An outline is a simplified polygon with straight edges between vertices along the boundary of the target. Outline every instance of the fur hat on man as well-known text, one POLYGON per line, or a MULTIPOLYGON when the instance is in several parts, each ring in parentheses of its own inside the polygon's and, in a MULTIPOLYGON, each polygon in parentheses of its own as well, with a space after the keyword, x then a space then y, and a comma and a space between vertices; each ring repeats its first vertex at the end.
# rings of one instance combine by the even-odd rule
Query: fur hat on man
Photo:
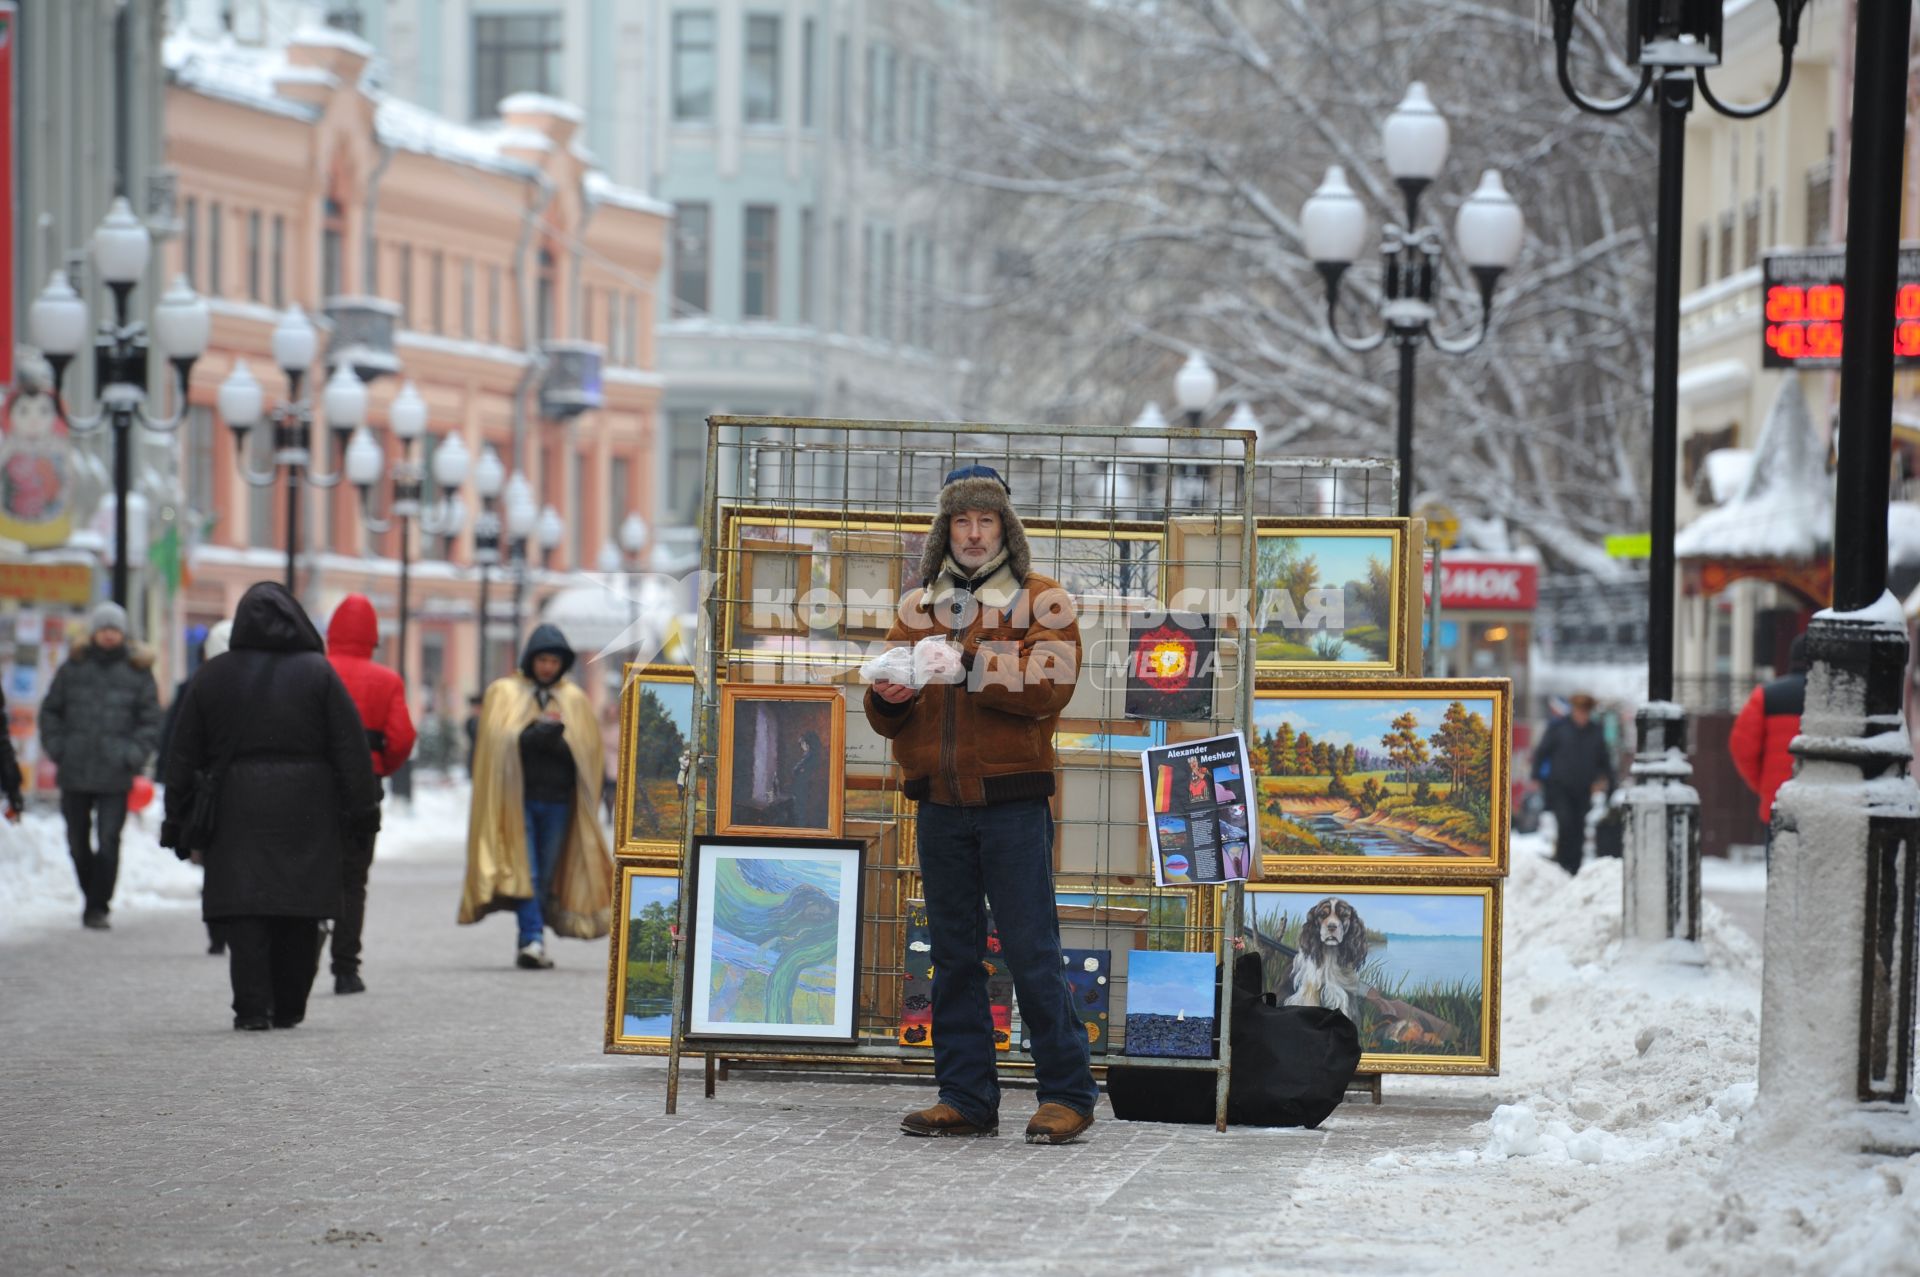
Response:
POLYGON ((1024 585, 1030 571, 1030 551, 1023 525, 1011 506, 1009 485, 998 472, 985 465, 973 464, 955 469, 947 475, 940 494, 938 512, 930 529, 920 565, 920 579, 931 583, 939 574, 949 550, 949 522, 952 516, 967 511, 985 511, 994 513, 1000 517, 1009 571, 1024 585))
POLYGON ((129 635, 129 621, 127 612, 121 605, 109 600, 97 604, 90 612, 88 618, 89 632, 96 633, 105 630, 113 630, 124 636, 129 635))

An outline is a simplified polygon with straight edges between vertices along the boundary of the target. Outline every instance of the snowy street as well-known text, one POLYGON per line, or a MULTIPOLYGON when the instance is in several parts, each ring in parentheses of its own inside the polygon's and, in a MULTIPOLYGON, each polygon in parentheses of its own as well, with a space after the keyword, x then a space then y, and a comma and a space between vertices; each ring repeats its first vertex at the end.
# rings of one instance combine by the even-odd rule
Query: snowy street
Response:
MULTIPOLYGON (((605 948, 560 941, 554 973, 513 971, 507 921, 456 928, 465 791, 424 787, 411 817, 391 813, 371 889, 365 997, 337 999, 322 980, 305 1026, 254 1036, 230 1031, 224 962, 209 957, 193 903, 197 879, 135 825, 112 932, 83 932, 56 821, 37 818, 0 842, 0 872, 16 903, 0 945, 9 990, 0 1011, 7 1156, 0 1171, 0 1271, 628 1271, 983 1271, 1482 1273, 1910 1273, 1920 1246, 1920 1163, 1838 1164, 1814 1176, 1745 1151, 1739 1130, 1753 1100, 1759 1000, 1757 944, 1714 902, 1756 903, 1759 873, 1718 867, 1709 879, 1705 970, 1630 963, 1617 952, 1618 862, 1599 863, 1570 884, 1531 838, 1518 839, 1507 908, 1503 1075, 1497 1079, 1386 1079, 1384 1106, 1345 1105, 1317 1132, 1185 1129, 1102 1120, 1079 1148, 902 1140, 894 1119, 929 1096, 921 1086, 736 1076, 709 1102, 691 1075, 678 1117, 663 1116, 663 1062, 602 1055, 605 948), (962 1182, 978 1212, 938 1210, 962 1182)), ((1013 1091, 1006 1116, 1024 1118, 1031 1094, 1013 1091)))

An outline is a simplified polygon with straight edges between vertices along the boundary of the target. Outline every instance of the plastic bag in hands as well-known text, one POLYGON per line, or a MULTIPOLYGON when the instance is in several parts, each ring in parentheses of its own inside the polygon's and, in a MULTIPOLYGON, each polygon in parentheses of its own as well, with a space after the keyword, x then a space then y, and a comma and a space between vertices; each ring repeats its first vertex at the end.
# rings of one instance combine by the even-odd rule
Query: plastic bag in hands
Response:
POLYGON ((958 683, 964 680, 966 673, 960 648, 944 637, 932 636, 921 640, 912 648, 914 685, 921 686, 958 683))
POLYGON ((889 649, 880 655, 864 663, 859 670, 859 677, 867 683, 886 682, 915 687, 913 653, 911 648, 897 647, 889 649))

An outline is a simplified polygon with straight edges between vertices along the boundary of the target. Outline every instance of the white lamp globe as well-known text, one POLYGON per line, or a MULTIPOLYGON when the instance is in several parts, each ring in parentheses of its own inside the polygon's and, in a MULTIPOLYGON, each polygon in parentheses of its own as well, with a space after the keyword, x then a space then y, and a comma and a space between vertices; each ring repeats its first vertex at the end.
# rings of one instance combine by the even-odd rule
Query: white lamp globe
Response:
POLYGON ((1202 412, 1210 405, 1218 389, 1218 377, 1201 354, 1197 351, 1191 353, 1175 377, 1175 399, 1181 411, 1190 414, 1202 412))
POLYGON ((497 453, 491 445, 486 445, 474 469, 474 483, 476 494, 487 501, 499 497, 505 479, 505 469, 497 453))
POLYGON ((1367 218, 1364 206, 1348 184, 1341 166, 1329 166, 1321 184, 1303 206, 1300 217, 1303 245, 1309 258, 1316 263, 1350 264, 1359 256, 1367 233, 1367 218))
POLYGON ((515 539, 522 539, 530 535, 539 516, 539 510, 534 500, 530 483, 521 472, 515 471, 508 480, 505 489, 506 525, 509 535, 515 539))
POLYGON ((107 215, 96 229, 91 240, 92 257, 102 280, 113 285, 134 285, 144 276, 151 253, 151 237, 145 225, 137 218, 126 197, 116 197, 107 215))
POLYGON ((1149 401, 1142 409, 1132 423, 1134 429, 1165 429, 1168 423, 1157 402, 1149 401))
POLYGON ((545 549, 551 549, 559 545, 565 537, 566 525, 556 508, 549 504, 543 510, 539 518, 537 533, 540 544, 545 549))
POLYGON ((346 476, 349 482, 360 488, 368 488, 379 481, 384 465, 384 458, 381 449, 364 425, 356 429, 346 453, 345 464, 346 476))
POLYGON ((328 426, 337 430, 356 429, 365 425, 368 411, 368 393, 366 387, 343 360, 328 380, 324 392, 324 409, 328 426))
POLYGON ((1524 215, 1505 187, 1500 174, 1493 169, 1483 173, 1480 184, 1459 209, 1455 227, 1456 242, 1469 266, 1504 270, 1512 267, 1518 258, 1524 239, 1524 215))
POLYGON ((409 380, 402 387, 390 407, 389 417, 392 430, 396 438, 409 443, 424 435, 428 422, 428 407, 413 382, 409 380))
POLYGON ((613 575, 620 572, 622 565, 621 553, 612 540, 605 540, 597 553, 596 562, 597 570, 604 575, 613 575))
POLYGON ((220 385, 217 395, 217 404, 220 415, 230 428, 245 430, 257 424, 262 416, 264 397, 260 382, 254 377, 244 359, 240 359, 220 385))
POLYGON ((628 554, 637 555, 646 543, 650 531, 647 521, 636 512, 630 512, 622 522, 618 530, 620 544, 628 554))
POLYGON ((303 374, 311 368, 317 353, 317 334, 311 322, 298 305, 287 308, 273 331, 271 340, 273 357, 276 365, 289 374, 303 374))
POLYGON ((1437 111, 1423 83, 1415 80, 1409 87, 1405 96, 1383 125, 1383 142, 1387 168, 1395 178, 1429 181, 1436 177, 1443 166, 1449 149, 1450 131, 1445 118, 1437 111))
POLYGON ((445 437, 434 449, 431 468, 434 481, 438 487, 448 490, 458 488, 466 479, 470 462, 468 452, 461 436, 454 432, 445 437))
POLYGON ((1242 400, 1224 425, 1226 429, 1252 432, 1258 434, 1263 427, 1246 402, 1242 400))
POLYGON ((207 302, 194 291, 183 274, 178 276, 155 308, 153 321, 155 333, 162 351, 170 358, 197 360, 206 350, 211 336, 211 314, 207 302))
POLYGON ((28 319, 30 339, 44 354, 54 357, 70 357, 78 353, 85 343, 88 318, 86 305, 71 285, 65 271, 52 270, 48 283, 30 306, 28 319))

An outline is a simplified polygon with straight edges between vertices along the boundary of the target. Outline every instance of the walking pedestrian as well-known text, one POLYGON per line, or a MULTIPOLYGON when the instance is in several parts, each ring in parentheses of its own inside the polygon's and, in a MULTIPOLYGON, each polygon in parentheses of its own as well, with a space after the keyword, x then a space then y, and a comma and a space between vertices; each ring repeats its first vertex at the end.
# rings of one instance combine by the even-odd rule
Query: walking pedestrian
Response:
MULTIPOLYGON (((396 672, 371 660, 378 638, 378 620, 371 602, 360 593, 348 594, 335 609, 327 634, 328 658, 360 713, 376 777, 383 779, 397 771, 410 758, 416 739, 403 683, 396 672)), ((337 995, 366 991, 359 972, 368 878, 375 844, 370 838, 362 842, 350 840, 346 853, 343 906, 331 936, 332 971, 337 995)))
POLYGON ((1040 1106, 1025 1130, 1028 1143, 1062 1144, 1075 1140, 1092 1124, 1097 1092, 1089 1067, 1088 1042, 1064 975, 1052 876, 1053 822, 1048 802, 1057 782, 1053 740, 1059 714, 1072 695, 1081 649, 1071 598, 1059 584, 1031 570, 1028 542, 1004 479, 989 467, 974 464, 947 474, 920 568, 921 588, 902 605, 887 640, 896 645, 944 636, 948 682, 921 687, 878 681, 865 697, 865 712, 904 772, 903 792, 918 803, 918 854, 928 913, 933 964, 932 1027, 939 1103, 903 1117, 902 1132, 916 1136, 997 1135, 1000 1094, 986 970, 988 904, 1032 1043, 1040 1106))
POLYGON ((162 844, 205 865, 204 917, 228 924, 235 1029, 291 1028, 303 1021, 319 957, 321 920, 339 916, 342 907, 345 845, 370 843, 380 825, 380 796, 358 710, 326 658, 320 634, 295 597, 276 581, 253 585, 238 604, 228 653, 207 663, 186 689, 168 759, 162 844), (210 830, 198 817, 210 813, 210 830))
MULTIPOLYGON (((153 779, 164 785, 168 758, 181 704, 192 679, 205 664, 229 649, 232 621, 224 619, 209 628, 198 649, 195 671, 179 683, 164 715, 153 766, 153 779)), ((208 955, 223 956, 227 953, 227 930, 224 922, 209 920, 204 922, 208 935, 208 955)))
POLYGON ((475 742, 466 883, 457 921, 470 925, 495 910, 513 909, 517 918, 516 966, 544 970, 554 965, 545 945, 545 931, 590 940, 608 934, 612 911, 612 860, 597 814, 603 755, 598 721, 585 691, 565 678, 576 656, 560 629, 543 623, 532 631, 517 671, 491 684, 480 709, 475 742))
POLYGON ((1735 719, 1729 735, 1729 752, 1738 774, 1757 797, 1759 820, 1769 825, 1768 846, 1772 845, 1771 814, 1778 788, 1793 776, 1795 760, 1788 747, 1800 729, 1809 661, 1804 633, 1793 638, 1789 651, 1789 672, 1756 687, 1735 719))
POLYGON ((1592 718, 1597 702, 1592 695, 1581 691, 1570 698, 1568 713, 1550 723, 1534 753, 1533 777, 1543 786, 1547 808, 1555 815, 1557 831, 1555 861, 1571 876, 1579 872, 1584 854, 1585 819, 1594 794, 1611 793, 1616 783, 1616 773, 1603 726, 1592 718))
POLYGON ((24 811, 23 775, 7 724, 4 695, 0 695, 0 792, 4 792, 6 801, 5 818, 9 823, 18 824, 24 811))
POLYGON ((144 769, 157 741, 161 717, 151 651, 129 644, 129 620, 123 607, 110 601, 97 605, 89 615, 89 633, 74 644, 40 705, 38 724, 42 750, 58 767, 58 782, 70 853, 84 900, 82 923, 90 929, 106 930, 118 872, 121 835, 127 813, 127 798, 134 776, 144 769))

